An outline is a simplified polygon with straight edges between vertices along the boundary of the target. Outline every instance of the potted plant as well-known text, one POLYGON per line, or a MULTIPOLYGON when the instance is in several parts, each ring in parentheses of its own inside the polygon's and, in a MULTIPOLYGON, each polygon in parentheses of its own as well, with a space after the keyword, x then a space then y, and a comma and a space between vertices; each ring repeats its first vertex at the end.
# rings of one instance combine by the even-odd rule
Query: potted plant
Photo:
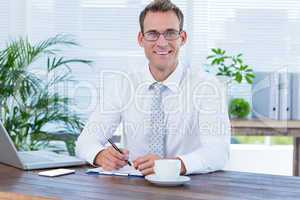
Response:
POLYGON ((74 154, 74 142, 83 127, 83 123, 79 115, 71 109, 71 99, 58 93, 56 89, 58 85, 66 82, 71 81, 71 64, 77 63, 86 65, 91 63, 91 61, 82 59, 68 59, 60 55, 60 47, 73 47, 78 45, 70 36, 64 35, 57 35, 34 45, 30 43, 28 39, 20 38, 16 40, 8 42, 5 48, 0 51, 0 118, 15 145, 18 150, 35 150, 43 148, 47 146, 51 140, 64 140, 70 154, 74 154), (46 79, 39 75, 30 71, 28 68, 38 60, 43 62, 39 69, 44 70, 49 78, 46 79), (49 125, 56 128, 49 129, 49 125))
POLYGON ((218 76, 225 77, 228 81, 230 83, 234 81, 238 83, 242 83, 245 80, 247 83, 252 84, 255 76, 253 72, 252 67, 244 63, 242 58, 242 54, 234 55, 227 55, 225 50, 223 50, 219 48, 211 48, 212 54, 207 57, 209 64, 206 65, 206 70, 210 72, 212 71, 218 76))
MULTIPOLYGON (((227 102, 230 102, 230 99, 238 97, 246 97, 244 95, 238 96, 241 95, 234 92, 238 90, 243 92, 245 94, 250 94, 246 96, 251 96, 251 85, 255 76, 252 67, 244 63, 243 59, 243 55, 241 53, 236 55, 228 55, 225 50, 218 48, 211 49, 211 53, 207 58, 208 64, 205 65, 206 71, 215 74, 221 82, 223 82, 226 86, 227 102)), ((251 99, 248 100, 251 102, 251 99)))
POLYGON ((248 116, 250 112, 250 106, 248 102, 242 98, 235 98, 231 100, 229 106, 229 113, 232 118, 244 118, 248 116))

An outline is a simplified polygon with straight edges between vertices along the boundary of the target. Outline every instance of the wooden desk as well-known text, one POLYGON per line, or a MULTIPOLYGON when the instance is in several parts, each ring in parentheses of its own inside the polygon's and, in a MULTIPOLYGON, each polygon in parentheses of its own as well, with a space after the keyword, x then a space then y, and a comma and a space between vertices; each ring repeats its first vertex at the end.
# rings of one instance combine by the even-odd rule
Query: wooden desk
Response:
POLYGON ((158 187, 147 182, 145 179, 137 177, 123 177, 99 175, 89 175, 85 174, 85 168, 76 168, 76 174, 52 178, 38 176, 36 171, 23 171, 0 164, 0 192, 12 192, 20 194, 37 196, 49 198, 68 199, 76 200, 77 199, 107 199, 111 200, 120 199, 125 200, 146 199, 153 200, 151 199, 190 200, 194 199, 211 200, 239 200, 243 199, 252 200, 264 199, 281 200, 298 200, 300 196, 300 177, 294 177, 235 172, 217 172, 209 174, 197 175, 191 176, 191 181, 184 186, 176 187, 158 187))
POLYGON ((294 139, 293 164, 293 176, 300 176, 300 121, 288 121, 266 120, 231 120, 232 131, 232 135, 258 136, 292 136, 294 139))

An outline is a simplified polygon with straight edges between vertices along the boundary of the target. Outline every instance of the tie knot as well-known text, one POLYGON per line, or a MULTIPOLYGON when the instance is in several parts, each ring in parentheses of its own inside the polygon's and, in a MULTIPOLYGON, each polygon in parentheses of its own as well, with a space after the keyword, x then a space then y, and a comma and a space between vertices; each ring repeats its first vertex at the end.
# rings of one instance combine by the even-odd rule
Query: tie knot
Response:
POLYGON ((154 83, 150 86, 150 89, 154 90, 156 92, 162 93, 166 88, 166 86, 160 83, 156 82, 154 83))

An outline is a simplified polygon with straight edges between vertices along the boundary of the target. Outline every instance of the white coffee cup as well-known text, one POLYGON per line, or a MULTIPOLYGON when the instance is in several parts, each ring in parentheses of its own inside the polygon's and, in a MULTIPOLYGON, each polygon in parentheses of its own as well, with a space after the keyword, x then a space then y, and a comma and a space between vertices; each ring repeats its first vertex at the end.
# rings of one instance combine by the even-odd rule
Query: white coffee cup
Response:
POLYGON ((180 160, 172 159, 164 159, 160 160, 155 160, 154 163, 154 171, 156 175, 159 179, 175 179, 179 178, 180 174, 181 164, 180 160))

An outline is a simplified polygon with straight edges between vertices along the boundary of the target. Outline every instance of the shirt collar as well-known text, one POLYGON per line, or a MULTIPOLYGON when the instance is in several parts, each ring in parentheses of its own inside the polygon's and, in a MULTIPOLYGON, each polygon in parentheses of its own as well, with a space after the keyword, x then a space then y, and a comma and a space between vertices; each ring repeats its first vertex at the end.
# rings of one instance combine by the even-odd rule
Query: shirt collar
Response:
MULTIPOLYGON (((179 91, 180 82, 182 78, 184 70, 183 66, 179 61, 176 67, 175 71, 173 71, 170 75, 165 81, 161 82, 164 85, 173 92, 176 93, 179 91)), ((157 82, 152 75, 150 71, 149 66, 147 66, 146 69, 146 74, 145 79, 148 89, 153 83, 157 82)))

